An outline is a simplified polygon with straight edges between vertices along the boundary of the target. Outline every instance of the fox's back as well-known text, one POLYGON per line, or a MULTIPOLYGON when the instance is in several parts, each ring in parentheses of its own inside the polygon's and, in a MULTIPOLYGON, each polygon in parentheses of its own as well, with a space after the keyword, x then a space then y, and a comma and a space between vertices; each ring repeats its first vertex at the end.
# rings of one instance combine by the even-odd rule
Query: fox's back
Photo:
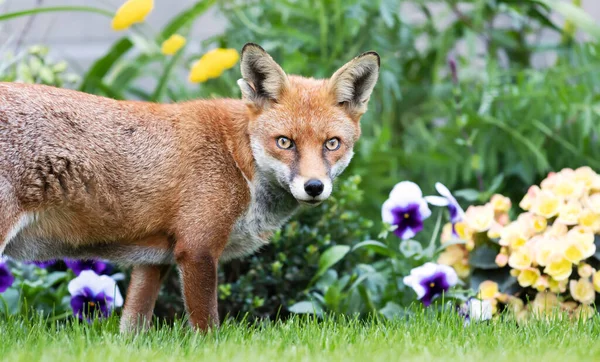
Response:
MULTIPOLYGON (((219 137, 211 119, 190 124, 190 106, 152 104, 141 102, 120 101, 52 87, 0 83, 0 177, 6 178, 13 186, 23 209, 40 210, 38 219, 39 232, 58 237, 70 236, 76 243, 84 240, 132 238, 170 227, 169 222, 177 211, 180 195, 194 166, 188 150, 193 146, 196 158, 209 154, 215 158, 214 147, 219 137), (183 133, 196 139, 181 138, 183 133), (207 138, 213 143, 204 147, 207 138)), ((211 170, 198 170, 198 179, 211 170)), ((214 162, 223 166, 223 159, 214 162)))

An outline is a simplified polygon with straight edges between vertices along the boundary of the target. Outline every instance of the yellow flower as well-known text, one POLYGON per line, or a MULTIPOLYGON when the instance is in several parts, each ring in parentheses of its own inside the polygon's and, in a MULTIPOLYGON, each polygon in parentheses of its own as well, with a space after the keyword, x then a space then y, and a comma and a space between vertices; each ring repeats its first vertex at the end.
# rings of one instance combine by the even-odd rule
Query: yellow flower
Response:
POLYGON ((542 292, 549 288, 549 279, 547 276, 543 275, 536 280, 536 281, 533 286, 538 292, 542 292))
POLYGON ((182 36, 178 34, 174 34, 163 42, 161 48, 161 52, 166 55, 172 55, 178 52, 186 43, 186 39, 182 36))
POLYGON ((546 236, 559 238, 563 237, 567 234, 568 230, 567 226, 559 222, 554 222, 550 228, 548 228, 544 234, 546 236))
POLYGON ((566 279, 559 281, 555 280, 551 277, 548 281, 548 286, 551 292, 556 293, 564 293, 566 290, 568 279, 566 279))
POLYGON ((440 264, 451 266, 463 260, 464 256, 464 252, 461 245, 449 245, 439 256, 437 261, 439 265, 440 264))
POLYGON ((576 182, 573 178, 569 177, 560 177, 552 189, 553 193, 557 196, 564 199, 568 199, 575 200, 579 199, 582 195, 584 191, 584 187, 582 183, 576 182))
POLYGON ((210 79, 219 77, 224 71, 233 67, 239 61, 239 53, 234 49, 226 49, 218 48, 210 51, 205 54, 193 65, 189 75, 189 81, 196 83, 204 82, 210 79))
POLYGON ((509 266, 514 269, 522 270, 526 269, 530 267, 533 261, 531 255, 529 248, 520 248, 511 254, 508 261, 509 266))
POLYGON ((510 209, 512 204, 510 199, 509 198, 499 194, 494 194, 496 195, 493 195, 490 201, 495 212, 508 212, 510 209))
POLYGON ((595 272, 594 268, 590 265, 586 263, 580 263, 578 266, 578 275, 583 278, 587 278, 591 277, 594 273, 595 272))
POLYGON ((595 291, 600 293, 600 271, 597 271, 593 274, 592 279, 595 291))
POLYGON ((452 265, 452 267, 456 272, 459 278, 464 279, 466 279, 470 274, 470 268, 468 263, 463 260, 452 265))
POLYGON ((545 236, 541 238, 536 244, 535 251, 535 260, 537 264, 541 266, 545 266, 548 264, 550 257, 554 252, 559 250, 561 248, 558 244, 558 240, 554 238, 545 236))
POLYGON ((593 306, 589 305, 582 304, 577 308, 575 309, 574 313, 574 317, 585 320, 592 318, 596 313, 597 312, 595 308, 593 306))
POLYGON ((600 193, 594 193, 584 198, 583 202, 585 206, 595 213, 600 214, 600 193))
POLYGON ((532 228, 535 233, 540 233, 547 229, 547 219, 541 216, 534 215, 532 218, 531 223, 532 228))
POLYGON ((590 232, 586 231, 586 229, 578 226, 569 231, 567 235, 567 242, 564 254, 567 259, 574 263, 577 263, 592 256, 596 252, 596 247, 594 243, 594 235, 590 232))
POLYGON ((496 239, 500 237, 503 229, 502 225, 496 222, 494 222, 491 227, 487 232, 487 236, 491 239, 496 239))
POLYGON ((577 281, 571 280, 569 285, 570 293, 574 300, 578 301, 583 304, 591 304, 595 299, 595 293, 594 288, 591 282, 587 279, 582 278, 577 281))
POLYGON ((580 216, 579 221, 579 225, 589 230, 594 233, 600 233, 600 214, 595 213, 590 209, 584 209, 580 216))
POLYGON ((455 229, 456 234, 458 235, 459 239, 466 241, 472 240, 473 233, 468 227, 466 223, 462 221, 455 223, 454 227, 455 229))
POLYGON ((479 286, 479 297, 484 300, 491 299, 495 299, 499 294, 499 287, 497 283, 489 280, 482 282, 479 286))
POLYGON ((496 255, 495 262, 501 268, 506 266, 508 262, 508 256, 506 253, 502 253, 502 252, 496 255))
POLYGON ((523 270, 522 270, 517 279, 520 286, 524 287, 528 287, 534 285, 537 281, 540 276, 540 271, 536 268, 528 268, 523 270))
POLYGON ((582 212, 581 204, 577 201, 572 200, 567 203, 562 205, 560 209, 559 215, 556 221, 562 223, 566 225, 574 225, 578 223, 582 212))
POLYGON ((550 275, 553 279, 557 281, 561 281, 567 279, 571 275, 573 267, 572 263, 565 257, 559 253, 555 253, 550 257, 549 262, 544 269, 544 273, 550 275))
POLYGON ((532 312, 538 314, 546 314, 550 313, 559 307, 560 303, 556 294, 549 292, 542 292, 537 294, 532 303, 531 301, 532 312))
POLYGON ((540 191, 540 188, 536 185, 534 185, 529 188, 527 193, 519 204, 520 208, 527 211, 531 209, 533 203, 540 191))
POLYGON ((487 204, 482 206, 469 206, 465 214, 465 221, 468 227, 476 232, 484 232, 490 229, 494 222, 494 210, 491 204, 487 204))
POLYGON ((154 6, 154 0, 128 0, 118 9, 112 21, 112 29, 118 31, 128 29, 132 24, 143 22, 147 16, 152 10, 154 6))
POLYGON ((583 166, 575 170, 575 179, 580 182, 583 183, 586 188, 591 189, 598 181, 598 174, 591 169, 591 168, 587 166, 583 166))
POLYGON ((537 215, 542 216, 546 218, 551 218, 557 215, 561 209, 562 203, 561 199, 552 193, 547 191, 542 191, 537 197, 532 207, 532 211, 537 215))

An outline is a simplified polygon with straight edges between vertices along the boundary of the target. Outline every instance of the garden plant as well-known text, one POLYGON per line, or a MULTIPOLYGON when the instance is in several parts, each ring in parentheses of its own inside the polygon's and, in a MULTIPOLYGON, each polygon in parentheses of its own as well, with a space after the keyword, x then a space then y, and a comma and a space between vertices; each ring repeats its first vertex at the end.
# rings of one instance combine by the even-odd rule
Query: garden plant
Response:
POLYGON ((122 0, 113 8, 102 1, 60 6, 41 5, 27 10, 0 13, 0 24, 22 17, 45 17, 58 13, 85 14, 106 18, 105 25, 121 37, 84 72, 56 56, 45 43, 16 48, 12 37, 0 45, 0 80, 75 89, 109 98, 171 103, 200 98, 226 97, 239 98, 240 50, 247 41, 259 44, 289 73, 325 78, 357 54, 375 49, 381 57, 381 74, 361 123, 362 135, 351 164, 334 186, 331 198, 315 208, 304 208, 271 237, 270 243, 249 257, 220 264, 218 293, 221 328, 199 334, 188 328, 176 266, 166 268, 151 330, 138 334, 120 334, 118 324, 132 270, 107 260, 0 261, 0 356, 8 360, 128 360, 198 360, 391 360, 532 360, 567 361, 599 358, 600 318, 596 303, 600 288, 600 19, 587 15, 580 0, 471 0, 465 1, 341 0, 203 0, 194 2, 157 31, 145 22, 158 0, 122 0), (191 36, 193 26, 213 10, 227 22, 223 32, 199 42, 191 36))

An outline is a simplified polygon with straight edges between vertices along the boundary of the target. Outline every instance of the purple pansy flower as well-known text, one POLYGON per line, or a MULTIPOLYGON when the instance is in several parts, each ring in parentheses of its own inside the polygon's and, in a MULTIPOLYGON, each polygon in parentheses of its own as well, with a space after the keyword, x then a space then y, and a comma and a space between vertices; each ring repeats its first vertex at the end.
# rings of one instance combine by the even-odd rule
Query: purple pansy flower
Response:
POLYGON ((40 268, 47 268, 54 265, 56 262, 56 260, 49 260, 45 261, 31 261, 26 263, 29 264, 33 264, 40 268))
POLYGON ((110 272, 111 268, 109 264, 105 262, 98 260, 90 260, 92 259, 85 260, 81 260, 65 259, 64 261, 68 268, 69 268, 74 272, 76 276, 79 276, 82 271, 87 270, 91 270, 98 274, 107 274, 110 272))
POLYGON ((463 210, 457 201, 453 196, 450 191, 446 186, 438 182, 434 185, 436 189, 441 196, 426 196, 425 199, 428 203, 433 205, 442 207, 446 206, 449 210, 450 222, 454 224, 463 220, 465 215, 463 210))
POLYGON ((0 293, 2 293, 12 286, 13 283, 15 278, 14 277, 11 272, 9 267, 5 261, 6 260, 0 260, 0 293))
POLYGON ((397 227, 393 233, 400 238, 405 239, 410 239, 423 229, 423 221, 429 217, 431 213, 427 203, 423 197, 420 187, 411 181, 404 181, 395 185, 390 194, 389 198, 384 203, 382 207, 382 218, 384 222, 397 227))
POLYGON ((403 277, 404 284, 410 287, 416 292, 418 299, 422 302, 424 306, 429 306, 432 302, 434 298, 445 292, 458 283, 458 277, 455 271, 452 267, 429 262, 419 267, 412 269, 409 276, 403 277))
POLYGON ((80 319, 90 321, 94 313, 99 317, 107 317, 115 307, 121 307, 123 304, 123 299, 115 280, 106 275, 97 275, 93 270, 83 270, 78 276, 69 282, 68 289, 71 295, 71 306, 75 315, 80 319))

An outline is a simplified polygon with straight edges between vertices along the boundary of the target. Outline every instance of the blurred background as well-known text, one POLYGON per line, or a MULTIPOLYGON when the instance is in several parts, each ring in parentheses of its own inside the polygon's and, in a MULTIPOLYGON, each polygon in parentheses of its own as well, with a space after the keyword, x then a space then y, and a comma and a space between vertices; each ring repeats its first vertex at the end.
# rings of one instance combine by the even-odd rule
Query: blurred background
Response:
MULTIPOLYGON (((218 47, 240 49, 246 41, 261 44, 290 73, 326 78, 351 58, 367 50, 377 50, 382 58, 381 76, 362 122, 363 134, 350 167, 340 181, 330 203, 295 217, 274 239, 272 245, 247 260, 230 263, 222 269, 220 292, 221 304, 226 312, 274 317, 309 294, 321 295, 322 304, 333 310, 357 312, 383 308, 389 300, 402 301, 404 288, 396 278, 409 272, 411 264, 396 265, 387 275, 374 277, 378 259, 367 252, 343 260, 325 282, 314 283, 322 252, 333 245, 351 245, 376 237, 381 228, 380 206, 396 183, 407 179, 418 183, 427 195, 434 193, 434 183, 443 182, 464 202, 480 204, 499 191, 518 203, 530 185, 539 183, 549 172, 586 165, 600 171, 600 3, 596 0, 480 0, 466 1, 342 0, 204 0, 157 0, 146 20, 123 32, 110 29, 112 14, 125 1, 29 0, 0 0, 0 79, 69 87, 113 98, 169 102, 206 97, 240 97, 235 81, 239 78, 239 66, 223 72, 220 77, 197 84, 188 81, 189 68, 207 51, 218 47), (187 38, 186 47, 173 56, 161 53, 161 43, 175 33, 187 38), (370 275, 352 288, 347 287, 366 273, 370 275)), ((162 315, 173 315, 182 310, 174 275, 159 304, 162 315)), ((432 234, 433 225, 427 226, 424 235, 432 234)))

